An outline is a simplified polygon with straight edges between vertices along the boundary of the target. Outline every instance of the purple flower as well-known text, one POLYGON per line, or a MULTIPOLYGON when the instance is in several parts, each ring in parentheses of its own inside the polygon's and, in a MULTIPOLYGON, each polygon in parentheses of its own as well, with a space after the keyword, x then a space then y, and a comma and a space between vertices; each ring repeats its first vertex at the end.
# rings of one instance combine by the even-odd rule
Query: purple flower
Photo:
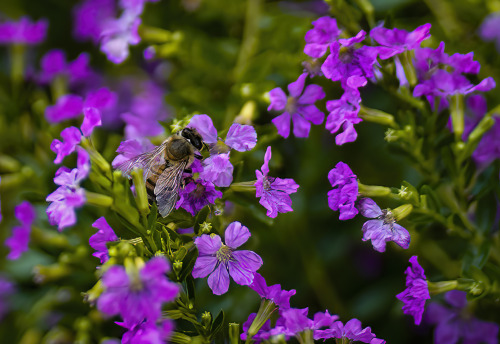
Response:
POLYGON ((82 147, 77 147, 78 158, 77 159, 77 168, 71 170, 64 166, 58 169, 55 176, 54 181, 60 187, 56 190, 47 196, 46 201, 51 202, 46 211, 51 225, 58 225, 59 231, 76 223, 76 219, 75 208, 83 206, 86 200, 85 195, 85 191, 79 187, 80 182, 87 177, 90 169, 90 160, 87 152, 82 147))
POLYGON ((164 131, 163 127, 159 124, 159 121, 166 121, 168 114, 164 100, 165 92, 163 89, 153 82, 146 82, 141 85, 141 92, 134 97, 129 111, 121 114, 121 117, 126 124, 125 129, 125 135, 127 139, 141 139, 148 136, 156 136, 161 135, 164 131))
POLYGON ((215 189, 214 185, 210 182, 200 179, 193 181, 189 182, 184 188, 179 191, 179 195, 180 197, 176 205, 176 209, 179 209, 181 207, 190 213, 194 216, 204 207, 209 204, 215 204, 215 200, 222 197, 222 192, 215 189))
POLYGON ((101 264, 105 263, 109 259, 107 247, 107 242, 117 241, 118 238, 111 227, 109 225, 104 217, 100 217, 91 225, 99 230, 89 238, 89 244, 92 248, 96 250, 92 255, 100 259, 101 264))
POLYGON ((119 19, 111 19, 105 22, 101 34, 101 51, 106 54, 108 60, 116 64, 119 64, 126 60, 129 54, 129 45, 137 45, 140 41, 140 37, 137 31, 141 21, 137 14, 130 11, 124 11, 119 19))
POLYGON ((115 0, 85 0, 74 7, 73 16, 74 14, 74 36, 80 40, 91 40, 98 45, 105 23, 109 20, 115 17, 115 0))
POLYGON ((258 273, 255 272, 253 282, 248 286, 253 290, 257 292, 261 298, 270 300, 277 306, 281 309, 285 309, 290 308, 290 297, 296 294, 296 290, 293 289, 289 291, 282 290, 280 284, 276 284, 271 286, 267 286, 265 279, 258 273))
POLYGON ((410 259, 411 266, 407 268, 405 272, 406 276, 406 289, 395 297, 404 303, 403 310, 404 314, 413 315, 416 325, 420 325, 426 300, 430 298, 428 287, 424 270, 419 264, 417 260, 417 256, 412 256, 410 259))
POLYGON ((203 170, 199 176, 203 180, 211 182, 219 187, 229 187, 233 179, 233 166, 229 160, 229 153, 225 154, 219 154, 211 156, 203 161, 203 170))
POLYGON ((476 163, 481 167, 489 165, 492 161, 496 159, 500 159, 500 119, 497 117, 492 117, 495 119, 495 123, 491 129, 483 136, 472 156, 476 163))
POLYGON ((479 36, 485 41, 494 41, 496 45, 496 49, 500 52, 500 12, 492 13, 485 18, 479 29, 479 36))
POLYGON ((324 75, 333 81, 341 81, 344 88, 349 82, 349 78, 354 76, 368 79, 374 77, 373 66, 376 62, 379 47, 362 46, 356 49, 354 45, 363 41, 366 36, 366 32, 362 30, 355 37, 348 39, 340 39, 330 45, 330 54, 326 59, 321 68, 324 75))
POLYGON ((121 343, 124 344, 162 344, 166 343, 168 339, 174 328, 174 323, 168 319, 164 319, 158 324, 153 323, 155 322, 148 321, 136 326, 128 331, 123 335, 121 343))
POLYGON ((50 147, 53 152, 57 154, 56 158, 53 163, 60 164, 65 157, 74 152, 77 146, 81 140, 81 133, 79 129, 75 127, 69 127, 61 131, 61 138, 63 139, 62 143, 59 139, 54 139, 50 147))
POLYGON ((407 249, 410 243, 410 233, 404 228, 397 224, 394 216, 390 209, 381 210, 373 200, 369 198, 364 198, 359 201, 358 206, 363 216, 375 219, 366 221, 362 227, 363 235, 363 241, 371 240, 375 250, 379 252, 385 252, 386 242, 393 241, 401 247, 407 249))
POLYGON ((127 161, 136 157, 141 154, 151 150, 156 147, 147 139, 143 138, 144 139, 134 139, 122 141, 116 152, 119 153, 115 158, 112 163, 113 168, 117 168, 120 165, 127 161))
POLYGON ((167 261, 164 257, 154 257, 144 265, 138 268, 138 272, 126 271, 124 267, 115 265, 106 270, 102 278, 102 282, 105 290, 100 296, 97 301, 97 308, 102 312, 109 315, 121 315, 124 321, 122 326, 130 330, 134 328, 145 321, 154 322, 160 318, 162 305, 164 303, 173 301, 176 297, 179 291, 179 286, 169 281, 165 274, 171 270, 167 261))
POLYGON ((37 22, 33 22, 27 17, 21 17, 19 21, 9 21, 0 23, 0 44, 26 44, 31 45, 38 44, 44 41, 47 33, 48 22, 42 19, 37 22))
POLYGON ((333 189, 328 192, 328 205, 332 210, 340 212, 339 219, 344 220, 352 219, 357 215, 358 211, 355 206, 355 202, 358 196, 358 186, 357 177, 351 170, 348 165, 340 161, 328 174, 328 178, 333 189))
POLYGON ((375 334, 371 332, 371 328, 367 327, 363 329, 360 321, 354 318, 348 321, 345 325, 340 321, 335 321, 330 327, 330 329, 322 331, 315 336, 315 339, 326 339, 330 338, 345 339, 349 339, 351 343, 357 341, 365 343, 385 343, 385 340, 377 339, 375 334))
POLYGON ((199 252, 192 274, 194 278, 203 278, 208 276, 208 284, 215 295, 222 295, 228 291, 230 280, 230 275, 236 283, 242 285, 249 285, 253 282, 254 274, 263 264, 262 259, 257 254, 252 251, 236 249, 247 241, 251 235, 247 227, 242 226, 240 222, 233 222, 225 229, 225 239, 226 245, 222 243, 220 236, 213 234, 208 235, 204 234, 198 237, 194 240, 199 252))
POLYGON ((200 178, 213 183, 219 187, 228 187, 231 183, 233 179, 233 167, 229 160, 229 152, 229 148, 242 152, 250 150, 255 147, 257 140, 257 135, 255 130, 252 126, 233 123, 229 129, 224 142, 219 141, 217 131, 210 117, 204 114, 192 116, 188 126, 196 129, 200 134, 205 142, 213 147, 217 145, 222 145, 221 154, 211 156, 203 161, 203 171, 200 175, 200 178))
POLYGON ((429 304, 425 313, 425 320, 431 324, 436 324, 434 335, 434 344, 454 344, 459 342, 462 337, 463 343, 472 344, 478 344, 482 343, 493 344, 497 344, 499 328, 496 323, 484 321, 474 318, 466 309, 467 301, 465 292, 456 290, 453 290, 446 293, 444 298, 451 308, 446 307, 436 303, 429 304))
POLYGON ((261 171, 256 170, 257 181, 255 182, 256 192, 256 197, 260 197, 259 203, 267 209, 267 216, 274 218, 278 215, 278 212, 283 213, 292 211, 290 194, 296 192, 299 186, 294 180, 290 178, 282 179, 268 176, 269 170, 268 164, 271 159, 271 147, 268 145, 264 159, 264 163, 261 168, 261 171))
POLYGON ((12 232, 12 236, 6 239, 5 244, 10 250, 7 258, 11 260, 15 260, 19 258, 24 252, 28 250, 28 246, 30 235, 31 230, 31 226, 36 216, 35 210, 29 202, 25 201, 15 207, 15 216, 21 224, 21 226, 17 226, 13 228, 12 232))
MULTIPOLYGON (((268 340, 272 334, 270 333, 271 329, 270 320, 267 320, 264 324, 259 330, 251 339, 258 343, 263 340, 268 340)), ((247 333, 256 316, 256 313, 251 313, 243 324, 242 327, 243 332, 239 335, 241 340, 246 341, 247 337, 247 333)), ((282 318, 279 318, 276 323, 276 327, 282 328, 283 322, 282 318)))
POLYGON ((383 46, 379 48, 379 57, 384 60, 408 50, 412 50, 420 46, 421 42, 431 37, 429 32, 432 24, 425 24, 410 32, 396 28, 392 29, 388 29, 381 27, 375 27, 370 32, 370 37, 383 46))
MULTIPOLYGON (((337 145, 341 145, 345 143, 355 141, 357 137, 357 133, 353 125, 359 123, 363 120, 358 117, 361 99, 357 89, 347 89, 339 100, 326 101, 326 107, 329 112, 329 114, 326 120, 325 127, 328 130, 333 134, 338 132, 342 128, 343 132, 337 135, 335 139, 337 145)), ((363 84, 366 84, 366 79, 362 78, 363 84)))
POLYGON ((460 94, 465 95, 475 91, 486 92, 490 90, 496 86, 495 81, 490 77, 483 79, 478 85, 474 85, 464 76, 458 73, 450 73, 444 70, 439 69, 427 80, 425 80, 416 86, 413 92, 413 97, 419 97, 423 95, 427 96, 443 98, 449 97, 456 94, 460 94))
POLYGON ((305 37, 306 44, 304 49, 304 53, 314 58, 318 58, 324 55, 328 48, 328 45, 336 41, 341 32, 338 28, 337 24, 336 19, 326 16, 317 19, 317 20, 312 22, 314 29, 309 30, 306 34, 305 37))
POLYGON ((307 330, 313 330, 314 339, 324 338, 320 335, 325 331, 320 329, 332 326, 339 316, 335 315, 330 315, 328 311, 315 313, 313 320, 307 318, 308 308, 301 309, 289 308, 280 312, 284 320, 284 326, 281 328, 276 327, 270 332, 274 335, 279 334, 285 334, 285 336, 293 336, 307 330))
POLYGON ((288 98, 282 88, 275 88, 269 92, 271 102, 267 111, 275 110, 283 113, 272 120, 278 131, 279 135, 287 139, 290 132, 290 122, 292 119, 294 125, 293 132, 296 137, 308 137, 311 126, 311 122, 316 125, 322 124, 325 115, 313 103, 324 98, 325 94, 320 86, 316 85, 309 85, 304 89, 307 73, 302 73, 296 81, 289 84, 288 89, 290 95, 288 98))
POLYGON ((47 106, 45 113, 46 120, 50 123, 57 123, 66 120, 70 119, 75 118, 81 114, 84 105, 82 97, 76 95, 68 94, 61 97, 57 100, 56 104, 51 106, 47 106))
POLYGON ((53 49, 46 53, 41 60, 41 71, 38 77, 38 81, 43 84, 51 83, 56 76, 63 76, 69 79, 69 83, 72 85, 77 83, 86 81, 86 79, 92 75, 92 71, 89 66, 89 62, 90 58, 88 54, 84 53, 80 54, 75 60, 69 63, 66 62, 66 57, 64 51, 57 49, 53 49))

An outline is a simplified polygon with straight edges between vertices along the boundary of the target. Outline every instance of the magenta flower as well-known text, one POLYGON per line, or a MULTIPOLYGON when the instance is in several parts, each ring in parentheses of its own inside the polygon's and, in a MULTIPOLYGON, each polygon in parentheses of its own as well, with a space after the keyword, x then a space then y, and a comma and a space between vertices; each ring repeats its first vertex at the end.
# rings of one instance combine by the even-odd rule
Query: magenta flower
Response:
POLYGON ((426 322, 437 325, 434 332, 434 344, 455 344, 459 342, 470 344, 478 344, 482 343, 493 344, 497 344, 499 328, 496 323, 479 320, 467 311, 466 306, 467 306, 466 293, 462 291, 453 290, 446 293, 444 297, 451 308, 446 307, 436 303, 429 304, 425 313, 425 318, 426 322))
POLYGON ((31 204, 27 201, 23 201, 22 203, 15 207, 15 216, 21 224, 21 226, 15 226, 12 230, 12 236, 6 239, 5 244, 11 250, 7 256, 7 258, 11 260, 15 260, 19 258, 24 252, 28 250, 28 246, 31 230, 31 226, 35 219, 36 215, 35 210, 31 204))
POLYGON ((134 158, 143 153, 150 151, 156 147, 147 139, 143 138, 144 139, 132 139, 121 142, 116 152, 119 153, 114 159, 112 163, 113 168, 117 168, 120 165, 129 160, 134 158))
POLYGON ((220 236, 213 234, 208 235, 204 234, 194 239, 195 244, 198 248, 199 254, 192 272, 193 278, 203 278, 208 276, 208 284, 212 291, 216 295, 222 295, 228 291, 230 280, 230 275, 236 283, 242 285, 249 285, 253 282, 254 274, 263 264, 262 259, 257 254, 252 251, 244 250, 236 250, 250 238, 251 234, 246 226, 242 226, 240 222, 233 222, 225 229, 225 239, 226 245, 222 243, 220 236))
POLYGON ((362 46, 356 49, 355 44, 362 42, 366 36, 366 32, 362 30, 355 37, 347 39, 340 39, 330 45, 330 54, 326 59, 321 68, 324 75, 333 81, 340 81, 345 89, 351 77, 372 78, 374 75, 373 67, 376 62, 379 47, 362 46))
POLYGON ((496 46, 496 50, 500 52, 500 12, 492 13, 485 18, 479 29, 479 36, 485 41, 494 41, 496 46))
POLYGON ((267 216, 274 218, 278 215, 278 212, 283 213, 293 211, 292 206, 292 201, 289 195, 297 191, 299 185, 291 178, 282 179, 268 176, 269 170, 269 162, 271 159, 271 147, 268 145, 264 159, 264 163, 261 168, 261 171, 256 170, 256 174, 257 180, 254 184, 256 188, 256 197, 260 197, 259 203, 267 209, 267 216))
POLYGON ((306 33, 305 38, 306 44, 304 49, 304 53, 309 56, 313 58, 318 58, 324 55, 328 48, 329 44, 335 42, 339 36, 341 32, 338 28, 337 24, 336 19, 327 16, 321 17, 311 23, 315 27, 306 33))
POLYGON ((492 161, 496 159, 500 159, 500 120, 496 117, 492 117, 495 119, 495 123, 491 129, 484 135, 477 147, 472 156, 475 162, 481 167, 488 166, 492 161))
POLYGON ((348 165, 340 161, 328 174, 328 178, 333 189, 328 192, 328 205, 332 210, 340 212, 339 219, 344 220, 352 219, 357 215, 358 211, 355 205, 358 195, 358 186, 357 177, 351 170, 348 165))
POLYGON ((57 123, 66 120, 78 117, 82 112, 84 104, 83 100, 80 96, 69 94, 64 95, 57 100, 56 104, 51 106, 47 106, 45 112, 45 117, 49 123, 57 123))
MULTIPOLYGON (((264 340, 268 340, 271 336, 271 329, 270 320, 267 320, 264 324, 259 330, 251 339, 258 343, 264 340)), ((256 313, 251 313, 243 324, 242 327, 243 332, 239 335, 241 340, 246 341, 247 337, 247 333, 256 316, 256 313)), ((276 322, 276 327, 283 328, 283 318, 278 318, 276 322)))
MULTIPOLYGON (((124 334, 121 341, 122 344, 162 344, 166 343, 174 328, 174 322, 168 319, 162 319, 159 324, 149 321, 147 321, 134 327, 125 333, 124 334)), ((120 323, 117 324, 121 325, 120 323)))
POLYGON ((140 41, 140 37, 137 31, 141 21, 137 14, 129 11, 124 11, 120 18, 109 20, 104 24, 101 34, 101 50, 107 57, 110 61, 116 64, 120 64, 128 58, 129 54, 129 45, 137 45, 140 41))
POLYGON ((422 41, 430 38, 430 32, 431 24, 425 24, 410 32, 396 28, 392 29, 388 29, 381 27, 375 27, 370 32, 370 37, 382 46, 379 49, 379 57, 384 60, 408 50, 412 50, 419 47, 422 41))
MULTIPOLYGON (((325 128, 333 134, 338 132, 342 128, 343 132, 338 134, 335 139, 337 145, 343 145, 344 143, 356 141, 357 133, 353 125, 359 123, 363 120, 358 117, 360 106, 361 98, 357 88, 348 88, 339 100, 331 100, 326 102, 326 107, 329 112, 325 125, 325 128)), ((359 80, 363 82, 358 85, 362 86, 366 84, 366 79, 360 78, 356 80, 359 80)), ((355 77, 350 80, 354 81, 355 77)))
POLYGON ((413 256, 409 259, 411 266, 407 268, 405 272, 406 276, 406 289, 395 297, 404 303, 403 310, 404 314, 408 314, 413 316, 415 321, 415 325, 420 325, 425 305, 426 300, 430 298, 428 287, 424 270, 419 264, 417 260, 417 256, 413 256))
POLYGON ((64 166, 58 169, 55 176, 54 181, 60 187, 56 190, 47 196, 46 201, 51 202, 46 211, 51 225, 58 225, 59 231, 76 223, 76 216, 75 209, 84 205, 86 200, 85 195, 85 191, 79 185, 88 175, 90 168, 90 159, 87 152, 82 147, 77 147, 78 158, 77 159, 77 168, 71 170, 64 166))
POLYGON ((74 19, 74 28, 73 32, 75 37, 80 40, 91 40, 98 45, 105 23, 109 20, 115 17, 115 0, 84 0, 74 7, 73 13, 74 19))
POLYGON ((255 130, 252 126, 233 123, 229 129, 224 142, 218 138, 217 129, 215 128, 211 119, 208 115, 202 114, 192 117, 188 126, 197 130, 203 138, 204 142, 213 147, 222 142, 228 147, 221 150, 229 152, 213 155, 203 161, 203 170, 200 174, 200 178, 213 183, 219 187, 228 187, 232 183, 233 177, 233 166, 229 160, 230 148, 241 152, 250 150, 254 148, 257 142, 257 135, 255 130))
POLYGON ((204 207, 209 204, 215 204, 215 200, 222 197, 222 192, 215 189, 214 185, 210 182, 200 179, 193 181, 189 182, 184 188, 179 191, 179 195, 180 197, 176 204, 176 209, 183 208, 194 216, 204 207))
POLYGON ((82 135, 79 129, 75 127, 69 127, 61 131, 61 137, 63 141, 57 140, 59 139, 54 139, 50 147, 53 152, 57 154, 56 158, 53 163, 59 164, 62 163, 63 159, 70 154, 75 151, 76 147, 80 143, 82 135))
POLYGON ((43 84, 47 84, 51 82, 58 76, 62 76, 66 77, 71 85, 82 82, 85 82, 93 73, 89 66, 90 56, 86 53, 80 54, 74 61, 67 63, 64 51, 57 49, 53 49, 46 53, 41 60, 41 71, 38 77, 38 81, 43 84))
POLYGON ((250 288, 259 294, 260 297, 272 301, 275 305, 281 309, 285 309, 290 308, 290 297, 296 294, 296 290, 293 289, 289 291, 281 289, 281 284, 276 284, 271 286, 267 286, 265 279, 259 273, 255 273, 252 284, 249 285, 250 288))
POLYGON ((311 123, 318 125, 322 123, 325 115, 313 103, 324 98, 325 94, 320 86, 316 85, 309 85, 304 89, 307 73, 302 73, 296 81, 289 84, 288 89, 290 95, 288 98, 282 88, 275 88, 269 92, 271 102, 267 111, 275 110, 283 113, 272 120, 278 131, 279 135, 287 139, 290 132, 290 121, 293 121, 293 132, 296 137, 308 137, 311 126, 311 123))
POLYGON ((105 290, 100 296, 97 301, 97 308, 102 312, 109 315, 120 315, 123 320, 123 326, 130 330, 141 324, 145 321, 154 322, 161 317, 161 310, 163 303, 171 302, 175 299, 179 291, 179 286, 173 282, 169 281, 166 275, 170 270, 170 266, 164 257, 154 257, 138 270, 137 274, 126 271, 124 267, 115 265, 106 270, 102 278, 102 283, 105 290))
POLYGON ((283 334, 286 336, 293 336, 307 330, 312 330, 315 341, 316 340, 324 337, 320 336, 323 332, 322 328, 329 328, 338 319, 338 315, 330 315, 328 311, 316 313, 311 321, 307 316, 308 308, 301 309, 289 308, 280 312, 285 324, 281 329, 277 326, 271 330, 271 335, 283 334))
POLYGON ((107 242, 117 241, 118 238, 111 227, 109 225, 104 217, 99 217, 91 226, 99 230, 89 238, 89 245, 96 251, 92 255, 100 259, 101 264, 105 263, 109 259, 107 247, 107 242))
POLYGON ((21 17, 19 21, 9 21, 0 23, 0 44, 26 44, 31 45, 38 44, 44 41, 46 36, 48 26, 48 22, 43 19, 36 22, 31 22, 30 18, 26 17, 21 17))
POLYGON ((6 313, 8 313, 10 309, 10 304, 9 300, 11 299, 11 295, 15 292, 15 287, 14 283, 4 276, 0 275, 0 320, 2 320, 6 313))
POLYGON ((363 329, 361 323, 358 319, 353 318, 344 325, 341 321, 335 321, 330 327, 330 329, 322 331, 314 338, 317 339, 325 339, 332 338, 343 339, 347 339, 351 342, 359 341, 359 342, 375 344, 376 343, 385 343, 385 340, 377 339, 375 334, 371 332, 371 328, 367 327, 363 329))
POLYGON ((393 213, 389 209, 381 210, 373 200, 369 198, 364 198, 359 201, 358 207, 363 216, 374 219, 365 222, 362 228, 363 234, 363 241, 371 240, 375 250, 379 252, 385 252, 386 242, 393 241, 401 247, 407 249, 410 243, 410 234, 406 229, 396 223, 393 213))

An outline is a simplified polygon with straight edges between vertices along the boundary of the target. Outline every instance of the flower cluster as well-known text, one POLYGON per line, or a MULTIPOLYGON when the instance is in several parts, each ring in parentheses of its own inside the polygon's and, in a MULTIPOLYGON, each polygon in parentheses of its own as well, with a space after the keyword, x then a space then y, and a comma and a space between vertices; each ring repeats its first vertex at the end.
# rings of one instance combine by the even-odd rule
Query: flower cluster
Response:
POLYGON ((340 161, 328 174, 328 178, 333 189, 328 192, 328 205, 332 210, 340 212, 339 219, 342 220, 346 220, 354 218, 358 212, 357 208, 354 206, 358 196, 358 186, 357 177, 351 170, 348 165, 340 161))

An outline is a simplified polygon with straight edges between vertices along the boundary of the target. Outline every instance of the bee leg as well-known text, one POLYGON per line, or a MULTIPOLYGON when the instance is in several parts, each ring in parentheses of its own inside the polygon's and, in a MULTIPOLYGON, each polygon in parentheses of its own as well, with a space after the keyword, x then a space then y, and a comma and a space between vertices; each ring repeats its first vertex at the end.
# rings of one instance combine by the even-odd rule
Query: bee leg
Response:
POLYGON ((203 160, 203 156, 195 154, 194 153, 194 157, 199 160, 203 160))

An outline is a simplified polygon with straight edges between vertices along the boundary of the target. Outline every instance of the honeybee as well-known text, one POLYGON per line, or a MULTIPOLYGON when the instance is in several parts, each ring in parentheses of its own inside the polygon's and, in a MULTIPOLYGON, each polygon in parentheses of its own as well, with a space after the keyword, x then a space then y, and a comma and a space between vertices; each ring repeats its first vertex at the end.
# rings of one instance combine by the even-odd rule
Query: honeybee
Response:
POLYGON ((117 169, 121 170, 123 174, 130 178, 131 171, 135 168, 142 168, 149 200, 152 201, 156 200, 159 212, 162 217, 168 216, 177 202, 178 194, 182 181, 183 172, 189 172, 194 159, 203 159, 203 157, 196 152, 203 148, 204 144, 202 137, 195 128, 185 128, 166 139, 163 143, 152 150, 139 155, 117 166, 117 169))

